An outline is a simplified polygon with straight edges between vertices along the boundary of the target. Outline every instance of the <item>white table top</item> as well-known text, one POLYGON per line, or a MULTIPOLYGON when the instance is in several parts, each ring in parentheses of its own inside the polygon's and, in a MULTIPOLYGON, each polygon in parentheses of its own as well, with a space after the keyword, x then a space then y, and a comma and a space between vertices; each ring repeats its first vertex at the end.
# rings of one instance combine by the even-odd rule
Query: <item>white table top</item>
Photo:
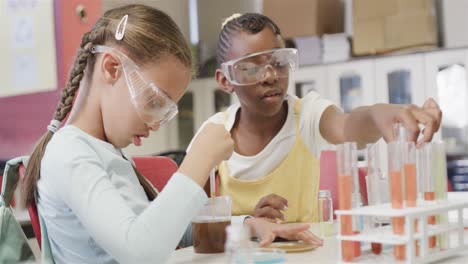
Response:
MULTIPOLYGON (((308 252, 298 253, 292 253, 286 254, 286 263, 318 263, 322 264, 327 263, 338 263, 338 241, 333 237, 324 239, 324 246, 308 252)), ((228 263, 225 254, 200 254, 194 253, 193 248, 190 247, 175 251, 173 255, 168 262, 170 264, 195 263, 211 264, 212 263, 228 263)), ((382 255, 376 256, 369 253, 368 249, 363 251, 363 256, 361 256, 358 263, 389 263, 394 262, 393 257, 393 251, 390 246, 383 250, 382 255)), ((464 264, 468 263, 468 252, 454 257, 434 263, 443 263, 464 264)), ((468 238, 468 231, 465 231, 465 242, 468 238)), ((456 239, 455 235, 450 238, 456 239)))
MULTIPOLYGON (((324 246, 308 252, 300 253, 294 253, 286 254, 286 263, 305 263, 313 261, 313 263, 336 263, 337 257, 337 242, 335 238, 329 238, 324 241, 324 246)), ((175 251, 172 258, 167 262, 171 264, 190 263, 202 263, 206 264, 213 263, 227 263, 226 259, 225 254, 197 254, 193 252, 193 247, 187 248, 175 251)))
MULTIPOLYGON (((333 236, 324 240, 324 246, 308 252, 286 254, 286 263, 338 263, 338 242, 333 236)), ((198 254, 193 252, 193 247, 187 248, 175 251, 173 255, 168 262, 169 264, 192 263, 201 263, 205 264, 216 263, 227 263, 226 256, 223 254, 198 254)), ((359 263, 386 263, 393 262, 393 251, 390 247, 384 248, 383 254, 378 257, 378 259, 372 254, 365 255, 366 249, 363 250, 363 256, 360 257, 359 263)), ((454 257, 437 262, 435 263, 450 263, 463 264, 468 263, 468 252, 454 257)), ((447 194, 449 199, 465 200, 468 199, 468 192, 451 192, 447 194)), ((457 236, 454 232, 451 236, 451 244, 456 245, 457 236)), ((318 226, 311 225, 311 232, 318 234, 318 226)), ((468 221, 468 210, 464 210, 464 217, 465 221, 468 221)), ((455 215, 449 214, 449 219, 456 220, 456 212, 455 215)), ((468 241, 468 230, 465 230, 465 241, 468 241)))

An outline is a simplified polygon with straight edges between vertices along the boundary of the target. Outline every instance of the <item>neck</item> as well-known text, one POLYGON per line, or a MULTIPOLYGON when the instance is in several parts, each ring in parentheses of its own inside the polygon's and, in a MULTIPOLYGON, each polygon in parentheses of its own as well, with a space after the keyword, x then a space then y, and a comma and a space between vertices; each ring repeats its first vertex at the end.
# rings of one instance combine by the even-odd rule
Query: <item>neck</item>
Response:
POLYGON ((86 100, 86 101, 83 105, 83 107, 70 124, 75 126, 79 128, 90 135, 96 138, 107 142, 107 139, 104 130, 103 122, 102 117, 101 110, 98 103, 92 98, 94 97, 90 95, 86 100))
POLYGON ((280 131, 284 124, 287 118, 288 106, 286 101, 284 101, 280 111, 272 116, 263 116, 247 111, 240 109, 238 113, 237 122, 237 126, 235 125, 238 128, 242 127, 242 130, 248 131, 249 133, 254 134, 260 136, 267 136, 276 135, 280 131))

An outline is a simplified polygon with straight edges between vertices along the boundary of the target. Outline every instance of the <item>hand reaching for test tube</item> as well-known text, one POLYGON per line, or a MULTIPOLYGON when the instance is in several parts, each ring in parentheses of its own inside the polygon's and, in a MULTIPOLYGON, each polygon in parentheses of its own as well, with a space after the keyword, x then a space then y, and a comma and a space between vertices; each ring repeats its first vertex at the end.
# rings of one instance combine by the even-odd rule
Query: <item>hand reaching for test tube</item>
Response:
POLYGON ((417 142, 418 146, 425 142, 430 142, 433 136, 438 130, 441 123, 442 113, 437 103, 430 97, 421 107, 414 105, 398 105, 380 104, 374 105, 371 114, 372 119, 382 134, 383 138, 388 142, 394 141, 394 136, 392 127, 394 123, 402 123, 408 132, 408 140, 416 142, 421 132, 423 137, 417 142), (420 130, 419 124, 424 126, 422 130, 420 130))
POLYGON ((283 212, 287 210, 288 202, 285 198, 275 194, 270 194, 260 199, 256 206, 254 210, 254 217, 260 217, 264 218, 269 221, 276 223, 280 223, 286 220, 283 212))

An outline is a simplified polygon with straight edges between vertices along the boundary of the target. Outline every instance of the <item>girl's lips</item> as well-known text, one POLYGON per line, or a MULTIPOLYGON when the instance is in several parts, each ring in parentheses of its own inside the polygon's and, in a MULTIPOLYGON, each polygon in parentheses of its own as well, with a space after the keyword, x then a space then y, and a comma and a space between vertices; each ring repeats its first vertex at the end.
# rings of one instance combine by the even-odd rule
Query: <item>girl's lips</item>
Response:
POLYGON ((271 91, 264 93, 263 98, 265 98, 275 96, 281 96, 282 94, 282 92, 277 90, 276 91, 272 90, 274 91, 271 91))
POLYGON ((133 142, 135 146, 141 146, 141 144, 142 142, 140 137, 138 136, 134 136, 133 138, 133 142))
POLYGON ((274 92, 269 92, 265 93, 263 97, 262 96, 262 100, 268 103, 275 103, 283 99, 283 93, 276 91, 274 92))

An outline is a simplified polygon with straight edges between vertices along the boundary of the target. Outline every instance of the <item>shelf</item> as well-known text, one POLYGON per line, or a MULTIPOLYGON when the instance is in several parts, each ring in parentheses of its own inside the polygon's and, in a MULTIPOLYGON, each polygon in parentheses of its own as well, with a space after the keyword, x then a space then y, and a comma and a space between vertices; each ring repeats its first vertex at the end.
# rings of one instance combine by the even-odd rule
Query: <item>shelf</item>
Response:
MULTIPOLYGON (((393 263, 407 263, 404 261, 396 261, 393 254, 393 250, 389 249, 384 249, 381 254, 377 255, 371 253, 370 250, 365 251, 360 257, 354 259, 354 263, 367 264, 384 263, 388 264, 393 263)), ((416 257, 414 263, 430 263, 441 260, 468 250, 468 246, 459 247, 450 249, 442 251, 433 251, 428 255, 424 257, 416 257)), ((342 261, 338 263, 348 263, 342 261)))
MULTIPOLYGON (((404 235, 397 235, 393 233, 391 226, 385 226, 380 228, 366 231, 360 234, 349 236, 337 235, 338 240, 352 241, 371 242, 386 244, 395 245, 402 245, 406 244, 409 240, 408 236, 404 235)), ((428 236, 432 236, 447 232, 454 231, 458 229, 458 224, 443 224, 441 225, 427 225, 428 236)), ((421 239, 423 234, 415 232, 414 239, 421 239)))
POLYGON ((350 210, 339 210, 335 211, 336 216, 343 215, 366 216, 400 217, 408 216, 417 217, 421 217, 430 215, 435 214, 439 214, 453 210, 457 210, 461 208, 468 207, 468 201, 456 200, 447 200, 443 201, 430 202, 422 201, 418 201, 418 206, 413 208, 393 209, 389 203, 380 205, 372 206, 368 206, 357 208, 350 210))

